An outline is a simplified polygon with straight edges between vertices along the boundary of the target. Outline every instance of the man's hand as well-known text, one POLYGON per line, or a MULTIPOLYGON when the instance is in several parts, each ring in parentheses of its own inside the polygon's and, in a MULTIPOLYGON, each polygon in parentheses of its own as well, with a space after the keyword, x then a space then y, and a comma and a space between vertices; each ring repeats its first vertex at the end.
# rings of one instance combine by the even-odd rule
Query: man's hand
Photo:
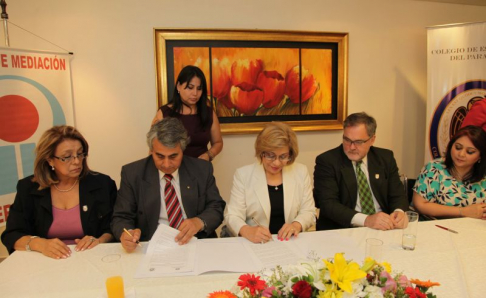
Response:
POLYGON ((383 212, 379 212, 372 215, 367 216, 367 217, 364 223, 365 226, 373 229, 384 230, 389 230, 394 229, 394 225, 395 223, 391 216, 383 212))
POLYGON ((401 229, 405 228, 408 224, 408 218, 404 212, 396 211, 390 215, 392 220, 394 223, 394 228, 401 229))
POLYGON ((133 252, 136 248, 138 244, 137 243, 137 242, 140 238, 141 234, 141 230, 139 229, 135 229, 133 230, 129 230, 130 234, 131 232, 132 237, 125 232, 123 232, 120 238, 120 242, 121 242, 123 248, 128 252, 133 252))
POLYGON ((179 245, 183 245, 189 242, 193 236, 199 232, 204 226, 204 224, 200 218, 195 217, 190 219, 185 219, 181 224, 178 229, 181 232, 176 236, 175 240, 179 245))

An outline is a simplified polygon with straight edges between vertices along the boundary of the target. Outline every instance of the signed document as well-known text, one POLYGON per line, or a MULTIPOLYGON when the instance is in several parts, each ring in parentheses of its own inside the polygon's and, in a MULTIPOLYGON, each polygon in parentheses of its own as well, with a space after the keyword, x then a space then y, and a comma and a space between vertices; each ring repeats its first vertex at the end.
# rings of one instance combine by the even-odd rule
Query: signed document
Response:
POLYGON ((244 241, 244 244, 253 260, 257 264, 259 269, 266 268, 272 268, 278 265, 296 264, 301 260, 305 259, 305 255, 295 243, 296 240, 293 238, 288 241, 282 241, 278 240, 276 235, 273 235, 273 241, 270 241, 264 244, 256 244, 249 241, 244 241))
POLYGON ((167 225, 160 224, 149 243, 148 249, 139 266, 135 275, 135 278, 157 277, 166 276, 189 275, 195 275, 195 266, 197 239, 194 236, 186 245, 180 245, 173 240, 178 235, 179 231, 167 225))
POLYGON ((295 244, 295 239, 288 241, 278 241, 274 235, 275 240, 264 244, 255 244, 242 237, 206 239, 198 239, 194 237, 186 245, 179 245, 174 240, 179 231, 162 224, 158 228, 150 242, 146 253, 142 259, 134 277, 141 278, 172 276, 197 275, 208 272, 255 272, 261 269, 280 265, 293 264, 306 258, 295 244))

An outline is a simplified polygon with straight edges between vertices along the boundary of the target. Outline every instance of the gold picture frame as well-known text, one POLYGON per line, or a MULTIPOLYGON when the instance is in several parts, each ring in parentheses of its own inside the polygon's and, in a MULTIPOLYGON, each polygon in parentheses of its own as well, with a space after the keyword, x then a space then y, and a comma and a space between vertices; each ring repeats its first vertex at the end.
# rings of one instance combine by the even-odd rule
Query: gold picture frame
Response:
POLYGON ((208 85, 208 98, 220 121, 222 134, 242 134, 259 132, 267 121, 284 121, 296 131, 340 130, 347 113, 348 33, 338 33, 295 31, 205 29, 176 29, 154 28, 157 100, 157 108, 167 103, 174 86, 178 73, 183 66, 191 64, 200 67, 205 74, 208 85), (243 73, 251 71, 252 75, 245 78, 243 73))

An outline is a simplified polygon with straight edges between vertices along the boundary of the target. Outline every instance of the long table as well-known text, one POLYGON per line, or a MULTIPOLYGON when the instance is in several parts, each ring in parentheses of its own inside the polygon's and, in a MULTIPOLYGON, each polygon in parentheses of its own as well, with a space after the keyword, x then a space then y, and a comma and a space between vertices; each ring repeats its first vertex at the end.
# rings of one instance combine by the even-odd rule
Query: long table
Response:
MULTIPOLYGON (((192 276, 134 279, 133 277, 143 253, 143 248, 129 254, 124 251, 119 243, 102 244, 94 249, 82 252, 73 252, 71 257, 61 260, 50 259, 38 253, 21 251, 15 252, 0 264, 0 297, 106 297, 104 281, 108 275, 119 273, 124 279, 126 291, 134 297, 207 297, 208 293, 218 290, 230 289, 236 282, 241 273, 209 273, 197 276, 192 276), (120 257, 117 262, 105 262, 107 257, 120 257)), ((366 238, 378 238, 384 241, 383 259, 391 263, 393 272, 402 272, 410 278, 440 282, 441 286, 433 288, 433 293, 440 297, 466 297, 477 298, 486 296, 486 284, 483 280, 486 276, 486 221, 466 218, 423 222, 419 223, 416 250, 407 252, 401 248, 401 230, 379 231, 366 228, 359 228, 312 232, 313 240, 338 252, 345 251, 347 247, 339 247, 339 240, 336 240, 336 233, 344 238, 351 237, 357 245, 356 249, 364 251, 366 238), (456 234, 437 228, 436 223, 458 231, 456 234)), ((305 241, 305 236, 295 241, 305 241)), ((334 255, 321 256, 328 259, 334 255)))

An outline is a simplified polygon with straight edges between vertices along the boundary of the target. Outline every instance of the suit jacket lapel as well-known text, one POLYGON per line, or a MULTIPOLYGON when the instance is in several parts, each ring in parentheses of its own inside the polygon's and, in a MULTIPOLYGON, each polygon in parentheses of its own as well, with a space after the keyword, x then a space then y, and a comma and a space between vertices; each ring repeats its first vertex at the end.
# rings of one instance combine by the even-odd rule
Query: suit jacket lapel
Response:
MULTIPOLYGON (((255 171, 253 176, 251 185, 253 186, 254 192, 259 201, 261 205, 267 220, 267 227, 270 222, 270 200, 268 190, 268 186, 263 166, 262 164, 255 164, 255 171)), ((259 224, 265 225, 263 222, 259 224)))
POLYGON ((44 235, 47 236, 48 231, 51 225, 53 220, 52 209, 52 202, 51 197, 50 190, 51 189, 47 188, 46 189, 38 190, 36 189, 31 191, 31 194, 37 197, 38 197, 39 202, 39 206, 44 210, 44 212, 49 215, 42 218, 41 217, 42 222, 39 227, 41 231, 40 235, 44 235))
POLYGON ((31 192, 31 194, 36 196, 39 197, 39 205, 49 213, 52 215, 52 202, 49 188, 45 188, 47 189, 38 190, 36 189, 31 192))
POLYGON ((197 216, 198 198, 198 190, 197 179, 191 173, 184 158, 183 159, 179 171, 180 189, 182 198, 181 198, 184 210, 188 218, 192 218, 197 216))
POLYGON ((148 221, 149 230, 147 234, 152 235, 155 231, 158 225, 158 221, 160 216, 161 203, 161 199, 160 182, 158 169, 155 166, 152 156, 149 156, 147 162, 144 175, 142 179, 142 183, 140 191, 140 195, 139 199, 141 204, 143 204, 143 208, 145 217, 148 221))
MULTIPOLYGON (((95 199, 90 193, 101 186, 91 180, 91 176, 89 175, 80 181, 79 192, 79 204, 81 220, 83 228, 89 226, 88 220, 93 208, 91 208, 95 203, 95 199)), ((89 233, 88 231, 84 231, 85 234, 89 233)))
POLYGON ((382 191, 382 182, 385 178, 385 174, 384 169, 378 162, 373 152, 373 148, 372 146, 367 156, 368 160, 369 183, 371 187, 374 196, 378 202, 382 210, 386 210, 386 203, 385 198, 381 197, 382 191))
POLYGON ((291 205, 296 201, 291 198, 297 198, 297 194, 294 194, 295 190, 295 184, 296 178, 292 171, 293 165, 283 167, 282 172, 283 187, 284 195, 284 204, 285 222, 290 223, 289 216, 290 216, 290 212, 293 206, 291 205))
POLYGON ((341 147, 342 160, 341 173, 345 184, 351 197, 349 198, 349 202, 351 203, 349 207, 353 208, 354 209, 356 205, 357 202, 358 190, 356 174, 352 163, 347 157, 344 152, 342 148, 341 147))

